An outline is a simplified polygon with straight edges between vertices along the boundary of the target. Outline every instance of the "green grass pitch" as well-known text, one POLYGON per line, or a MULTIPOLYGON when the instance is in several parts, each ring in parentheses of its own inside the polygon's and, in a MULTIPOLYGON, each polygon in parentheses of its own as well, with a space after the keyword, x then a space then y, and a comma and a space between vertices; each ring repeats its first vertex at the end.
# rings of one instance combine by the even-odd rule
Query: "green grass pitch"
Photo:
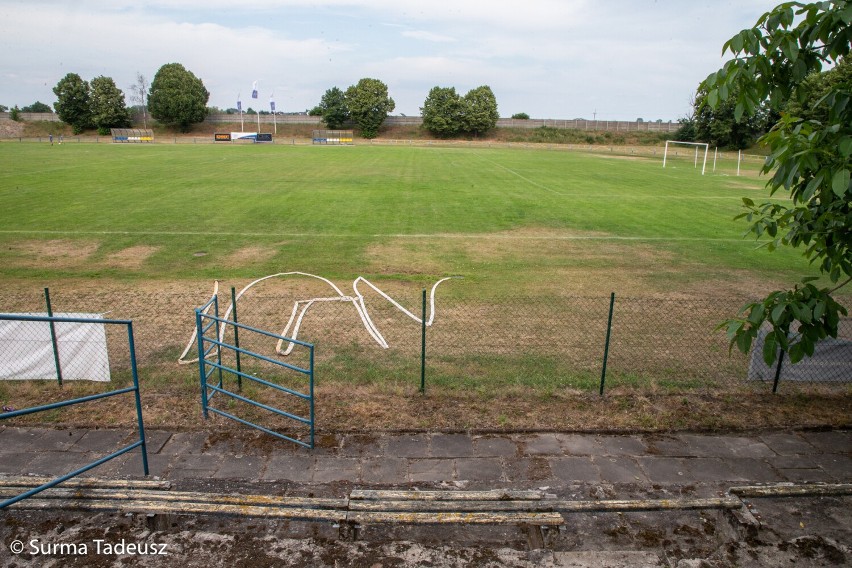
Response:
POLYGON ((539 148, 371 146, 329 147, 275 145, 127 145, 76 143, 57 145, 7 142, 0 145, 0 261, 0 278, 53 280, 62 278, 169 279, 252 278, 279 271, 298 270, 346 280, 358 275, 428 281, 444 275, 463 275, 490 292, 552 290, 566 266, 589 275, 601 270, 619 276, 602 284, 593 278, 580 290, 589 294, 605 293, 615 286, 637 291, 668 292, 749 276, 752 280, 797 278, 809 269, 797 252, 757 250, 753 239, 743 237, 745 223, 732 219, 740 210, 741 196, 762 199, 764 181, 754 176, 700 175, 690 160, 672 160, 664 170, 660 160, 539 148), (40 262, 32 257, 32 243, 88 247, 86 262, 40 262), (107 261, 130 247, 147 247, 144 262, 129 268, 107 261), (253 247, 267 251, 248 262, 234 262, 234 253, 253 247))

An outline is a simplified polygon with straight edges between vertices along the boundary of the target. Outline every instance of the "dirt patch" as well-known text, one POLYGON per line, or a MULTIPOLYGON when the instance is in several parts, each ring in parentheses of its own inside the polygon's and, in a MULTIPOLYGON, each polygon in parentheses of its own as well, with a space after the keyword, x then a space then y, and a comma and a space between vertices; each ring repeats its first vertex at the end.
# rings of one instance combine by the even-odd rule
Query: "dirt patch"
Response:
POLYGON ((24 124, 7 119, 0 119, 0 138, 15 138, 23 135, 24 128, 24 124))
POLYGON ((108 255, 105 260, 105 264, 110 267, 135 270, 141 269, 147 259, 159 250, 159 247, 139 245, 123 249, 121 251, 108 255))
POLYGON ((239 249, 230 254, 225 260, 224 267, 236 267, 249 266, 256 263, 263 263, 273 258, 277 253, 277 249, 269 247, 252 246, 239 249))
POLYGON ((17 256, 18 264, 29 267, 41 267, 47 264, 57 268, 66 268, 75 267, 85 263, 98 249, 100 245, 98 241, 87 241, 56 239, 44 241, 24 241, 11 244, 8 249, 13 253, 13 258, 17 256))

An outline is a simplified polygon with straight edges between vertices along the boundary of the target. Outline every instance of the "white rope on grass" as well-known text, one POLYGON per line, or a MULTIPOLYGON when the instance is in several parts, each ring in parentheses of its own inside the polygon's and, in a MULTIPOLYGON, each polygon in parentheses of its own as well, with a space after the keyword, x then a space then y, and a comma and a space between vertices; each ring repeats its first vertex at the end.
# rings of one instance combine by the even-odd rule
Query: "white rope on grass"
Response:
MULTIPOLYGON (((423 324, 422 318, 418 317, 368 280, 359 275, 352 283, 355 296, 346 295, 330 280, 316 275, 300 272, 284 272, 270 275, 257 279, 244 287, 234 298, 234 302, 239 301, 243 294, 257 284, 271 278, 291 276, 303 276, 318 279, 329 285, 337 295, 329 297, 320 297, 294 302, 290 317, 280 336, 292 339, 298 339, 298 334, 305 316, 312 305, 318 302, 351 302, 368 333, 379 346, 385 349, 389 348, 389 344, 370 317, 364 297, 358 289, 358 283, 363 282, 410 318, 419 324, 423 324)), ((199 358, 185 359, 189 352, 196 343, 198 330, 196 328, 178 360, 179 364, 189 364, 197 362, 199 358)), ((438 285, 454 277, 446 277, 438 281, 432 286, 430 296, 430 314, 425 326, 432 326, 435 318, 435 295, 438 285)), ((218 340, 222 342, 228 325, 227 321, 234 308, 233 301, 226 311, 222 319, 226 320, 220 327, 218 340)), ((287 348, 282 350, 285 340, 280 338, 276 344, 276 353, 283 356, 289 355, 296 345, 289 341, 287 348)), ((219 282, 215 281, 212 299, 217 296, 219 282)), ((203 312, 206 316, 212 306, 211 302, 203 312)))

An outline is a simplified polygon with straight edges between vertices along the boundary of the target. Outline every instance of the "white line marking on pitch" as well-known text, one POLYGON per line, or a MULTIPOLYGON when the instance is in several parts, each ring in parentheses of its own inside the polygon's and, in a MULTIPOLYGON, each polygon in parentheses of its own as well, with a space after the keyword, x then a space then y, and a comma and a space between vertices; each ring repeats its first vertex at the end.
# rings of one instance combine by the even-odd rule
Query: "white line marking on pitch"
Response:
POLYGON ((0 234, 38 234, 57 235, 150 236, 223 236, 279 238, 283 237, 304 238, 384 238, 417 239, 472 239, 501 240, 572 241, 604 241, 608 240, 623 241, 696 241, 731 242, 751 242, 743 238, 731 238, 636 236, 602 235, 596 236, 568 235, 534 236, 482 234, 346 234, 324 233, 268 233, 246 232, 208 232, 164 231, 75 231, 35 230, 0 230, 0 234))

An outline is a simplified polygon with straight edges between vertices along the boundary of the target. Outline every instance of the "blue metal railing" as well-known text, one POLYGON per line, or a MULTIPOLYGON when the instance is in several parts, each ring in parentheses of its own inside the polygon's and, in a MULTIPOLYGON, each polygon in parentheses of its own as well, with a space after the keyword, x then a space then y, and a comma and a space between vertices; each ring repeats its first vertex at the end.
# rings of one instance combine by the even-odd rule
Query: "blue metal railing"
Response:
POLYGON ((30 316, 14 314, 0 314, 0 321, 25 321, 50 323, 52 330, 55 323, 76 323, 126 326, 128 335, 129 355, 133 386, 54 403, 7 412, 0 415, 0 420, 56 409, 128 393, 134 393, 139 439, 135 442, 110 454, 44 484, 1 502, 0 509, 4 508, 92 469, 114 458, 124 454, 136 448, 141 448, 142 461, 144 474, 148 475, 149 471, 137 367, 132 322, 128 320, 120 320, 85 318, 30 316))
POLYGON ((314 448, 315 424, 314 385, 314 345, 255 328, 232 320, 221 318, 218 314, 218 300, 216 296, 196 310, 196 328, 198 332, 199 374, 203 415, 207 419, 210 412, 226 417, 274 436, 308 448, 314 448), (264 427, 218 408, 211 406, 211 401, 217 393, 309 427, 309 433, 307 442, 264 427), (273 407, 232 391, 224 387, 223 379, 224 373, 237 378, 237 387, 240 391, 243 378, 258 384, 301 399, 308 405, 308 416, 302 416, 273 407), (308 350, 309 365, 305 368, 284 362, 239 346, 239 335, 244 332, 256 334, 297 345, 308 350), (307 376, 307 393, 285 387, 241 370, 253 360, 268 363, 277 368, 307 376), (235 331, 233 345, 221 339, 221 328, 228 325, 233 326, 235 331), (222 363, 222 350, 235 354, 236 368, 222 363), (210 378, 218 370, 218 379, 211 383, 210 378), (212 306, 213 314, 204 313, 212 306), (210 334, 215 328, 215 335, 210 334))

